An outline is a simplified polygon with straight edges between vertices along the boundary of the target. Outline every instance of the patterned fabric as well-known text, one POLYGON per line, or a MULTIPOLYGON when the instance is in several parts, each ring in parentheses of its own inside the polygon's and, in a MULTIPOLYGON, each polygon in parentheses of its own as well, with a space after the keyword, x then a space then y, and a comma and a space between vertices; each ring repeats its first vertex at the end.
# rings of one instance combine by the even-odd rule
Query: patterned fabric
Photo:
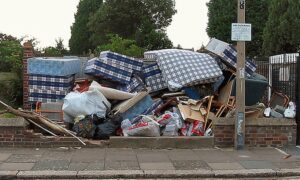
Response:
POLYGON ((55 58, 45 58, 39 57, 37 58, 29 58, 28 61, 28 74, 38 74, 42 75, 59 76, 67 76, 73 74, 79 73, 80 71, 80 60, 77 58, 59 58, 61 59, 55 58))
POLYGON ((130 83, 131 78, 133 70, 122 66, 117 66, 117 65, 112 63, 106 59, 102 59, 94 58, 90 60, 89 60, 85 69, 85 73, 87 74, 99 76, 102 76, 109 79, 120 82, 121 83, 126 84, 130 83))
POLYGON ((138 92, 144 89, 145 87, 145 86, 142 81, 139 77, 135 77, 131 78, 131 80, 129 84, 125 85, 118 86, 117 89, 123 91, 132 93, 133 92, 138 92))
POLYGON ((34 103, 38 101, 39 102, 63 102, 63 100, 61 99, 56 99, 46 98, 32 97, 30 95, 28 101, 34 103))
POLYGON ((162 73, 164 80, 168 85, 169 90, 177 90, 177 86, 189 86, 199 84, 203 84, 215 82, 223 75, 221 70, 215 61, 210 55, 185 50, 171 49, 166 50, 161 50, 145 53, 148 55, 152 54, 156 54, 157 62, 162 73))
POLYGON ((158 63, 155 63, 144 67, 144 71, 143 69, 146 85, 146 86, 150 88, 150 92, 153 92, 168 88, 167 84, 163 79, 162 73, 161 72, 157 64, 158 63))
POLYGON ((110 61, 111 63, 116 64, 120 66, 122 66, 136 71, 140 71, 142 70, 143 62, 142 60, 130 57, 113 52, 108 51, 104 51, 100 53, 100 59, 105 59, 106 61, 110 61))
POLYGON ((40 101, 43 102, 57 102, 62 100, 70 91, 74 83, 75 77, 74 75, 62 76, 58 76, 38 75, 29 75, 29 101, 32 102, 40 101))
MULTIPOLYGON (((237 52, 235 48, 227 43, 224 42, 214 38, 213 37, 206 47, 207 50, 219 56, 226 65, 230 67, 229 68, 236 70, 237 62, 237 52)), ((246 59, 245 68, 245 72, 247 76, 251 76, 256 70, 257 67, 255 63, 253 63, 250 59, 246 59)))
POLYGON ((32 74, 30 75, 29 76, 29 81, 39 81, 50 82, 65 83, 69 83, 74 81, 74 75, 66 76, 54 76, 40 75, 36 75, 32 74))

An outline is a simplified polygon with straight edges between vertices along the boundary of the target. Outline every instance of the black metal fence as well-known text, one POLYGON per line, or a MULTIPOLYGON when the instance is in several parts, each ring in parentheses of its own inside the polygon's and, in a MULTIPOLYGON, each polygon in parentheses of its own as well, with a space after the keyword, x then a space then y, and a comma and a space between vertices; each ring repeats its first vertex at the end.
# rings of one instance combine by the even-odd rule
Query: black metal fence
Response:
MULTIPOLYGON (((273 90, 281 92, 287 95, 290 99, 290 101, 296 102, 296 96, 297 90, 296 92, 297 74, 297 58, 298 54, 296 53, 294 54, 286 54, 274 56, 270 57, 268 61, 256 61, 257 65, 257 73, 258 73, 266 77, 269 81, 270 87, 271 85, 271 90, 273 90)), ((270 95, 270 91, 268 95, 270 95)))

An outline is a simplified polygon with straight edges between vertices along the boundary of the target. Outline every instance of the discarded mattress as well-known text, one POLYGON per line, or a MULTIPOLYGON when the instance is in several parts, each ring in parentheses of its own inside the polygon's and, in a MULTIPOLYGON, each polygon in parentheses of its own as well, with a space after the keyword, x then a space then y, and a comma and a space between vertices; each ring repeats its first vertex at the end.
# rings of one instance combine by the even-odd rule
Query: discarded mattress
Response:
POLYGON ((142 60, 130 57, 113 52, 109 51, 104 51, 100 53, 100 59, 104 59, 111 62, 112 64, 116 64, 118 66, 122 66, 135 71, 140 71, 142 70, 143 62, 142 60))
POLYGON ((150 51, 145 53, 144 55, 146 58, 150 57, 155 58, 162 73, 163 79, 168 85, 169 90, 176 90, 180 87, 189 86, 199 84, 203 84, 215 82, 222 76, 222 72, 214 59, 210 55, 206 54, 189 51, 185 50, 171 49, 165 49, 167 50, 150 51))
POLYGON ((115 81, 125 84, 131 83, 130 82, 132 76, 133 70, 123 66, 113 63, 107 59, 105 59, 93 58, 87 62, 87 65, 85 69, 85 73, 90 75, 99 76, 110 79, 111 80, 115 81))
MULTIPOLYGON (((226 65, 235 70, 236 70, 237 62, 237 52, 235 48, 229 44, 214 38, 212 38, 206 47, 207 50, 219 56, 226 65)), ((253 74, 256 70, 256 64, 254 64, 251 60, 247 59, 245 63, 245 72, 248 77, 253 74)))
POLYGON ((29 58, 28 61, 28 74, 51 75, 49 76, 67 76, 73 74, 79 73, 80 71, 80 67, 81 61, 77 58, 60 58, 62 59, 54 58, 46 58, 38 57, 36 58, 29 58))
POLYGON ((29 85, 29 89, 33 89, 50 90, 60 90, 58 91, 66 90, 70 90, 73 85, 75 80, 75 76, 74 75, 62 76, 56 76, 38 75, 29 75, 29 82, 28 80, 29 85))
POLYGON ((57 102, 62 101, 62 100, 70 91, 71 90, 74 83, 75 77, 74 75, 64 76, 57 76, 37 75, 29 75, 29 82, 28 80, 29 86, 29 102, 38 102, 36 101, 45 102, 57 102))
POLYGON ((131 93, 136 92, 137 92, 141 91, 145 89, 145 86, 141 79, 138 78, 140 77, 132 77, 129 83, 130 84, 124 85, 119 85, 117 88, 117 89, 122 91, 131 93))
POLYGON ((162 73, 157 64, 158 63, 153 63, 155 64, 152 64, 145 66, 143 70, 146 86, 150 88, 150 92, 153 92, 161 90, 168 88, 167 84, 163 79, 162 73))

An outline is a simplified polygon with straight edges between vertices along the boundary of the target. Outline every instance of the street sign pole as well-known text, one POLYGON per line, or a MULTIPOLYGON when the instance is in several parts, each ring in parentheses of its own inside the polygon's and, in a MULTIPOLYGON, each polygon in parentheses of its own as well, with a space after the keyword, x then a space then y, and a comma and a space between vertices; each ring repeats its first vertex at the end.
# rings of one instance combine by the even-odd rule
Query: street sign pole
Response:
MULTIPOLYGON (((239 150, 244 148, 245 144, 245 41, 237 41, 237 56, 236 87, 236 111, 235 132, 235 149, 239 150)), ((246 0, 238 0, 238 23, 245 23, 245 16, 246 0)))

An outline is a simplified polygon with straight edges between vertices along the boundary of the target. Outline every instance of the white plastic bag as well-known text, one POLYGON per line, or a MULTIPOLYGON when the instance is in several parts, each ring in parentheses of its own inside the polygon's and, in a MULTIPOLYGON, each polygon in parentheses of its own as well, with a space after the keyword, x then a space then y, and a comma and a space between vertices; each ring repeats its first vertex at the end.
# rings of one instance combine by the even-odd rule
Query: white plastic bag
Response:
POLYGON ((124 129, 123 132, 124 136, 133 136, 150 137, 156 137, 160 136, 160 132, 159 127, 155 122, 151 121, 149 122, 139 122, 139 123, 135 125, 130 127, 131 128, 124 129))
POLYGON ((81 115, 88 115, 96 113, 101 115, 105 117, 107 111, 109 111, 111 107, 111 105, 101 92, 97 90, 93 90, 91 91, 87 91, 82 93, 76 92, 72 92, 68 94, 67 95, 64 100, 64 103, 62 109, 65 112, 63 113, 67 116, 64 116, 64 120, 67 122, 72 122, 76 116, 81 115))

